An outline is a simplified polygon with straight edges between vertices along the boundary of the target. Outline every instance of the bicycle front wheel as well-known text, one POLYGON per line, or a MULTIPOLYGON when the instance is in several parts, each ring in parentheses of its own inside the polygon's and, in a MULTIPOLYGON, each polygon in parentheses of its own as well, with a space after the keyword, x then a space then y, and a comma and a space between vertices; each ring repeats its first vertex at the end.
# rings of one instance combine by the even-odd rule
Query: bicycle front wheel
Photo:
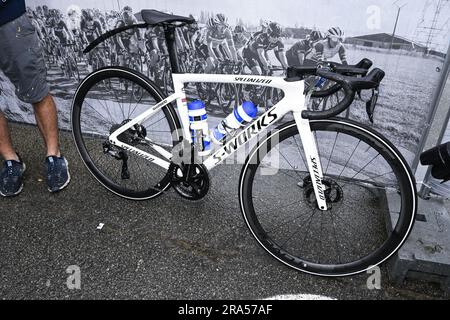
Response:
POLYGON ((250 155, 241 175, 240 186, 240 203, 245 220, 253 235, 262 247, 278 260, 295 269, 311 274, 323 276, 348 276, 363 272, 384 262, 400 248, 412 229, 415 217, 417 200, 415 182, 407 163, 395 147, 379 134, 352 121, 332 119, 320 121, 312 121, 311 126, 318 148, 324 175, 325 196, 328 206, 328 211, 319 211, 301 139, 295 122, 288 123, 257 146, 250 155), (390 218, 388 199, 397 204, 394 215, 390 218))
MULTIPOLYGON (((84 163, 93 176, 107 189, 124 198, 135 200, 146 200, 159 196, 170 187, 171 179, 167 169, 159 166, 139 155, 112 145, 109 141, 109 136, 121 127, 160 102, 165 98, 161 90, 147 78, 134 70, 118 67, 103 69, 95 72, 86 78, 76 92, 72 108, 72 126, 75 143, 84 163)), ((145 121, 133 127, 118 137, 121 142, 170 163, 173 148, 180 138, 180 122, 172 105, 168 105, 145 121)))

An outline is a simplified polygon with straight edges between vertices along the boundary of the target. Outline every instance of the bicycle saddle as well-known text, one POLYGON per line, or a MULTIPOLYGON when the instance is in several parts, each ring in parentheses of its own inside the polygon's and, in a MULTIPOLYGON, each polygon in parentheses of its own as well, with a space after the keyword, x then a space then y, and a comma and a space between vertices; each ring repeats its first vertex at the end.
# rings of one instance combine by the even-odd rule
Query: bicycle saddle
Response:
POLYGON ((151 9, 153 10, 142 10, 140 13, 136 14, 137 19, 143 21, 151 26, 155 26, 159 25, 179 23, 184 24, 192 24, 196 22, 195 19, 176 15, 169 14, 151 9))
POLYGON ((432 166, 432 176, 437 179, 443 180, 442 184, 443 183, 450 181, 450 143, 446 143, 426 151, 421 154, 420 160, 422 165, 427 166, 432 166))

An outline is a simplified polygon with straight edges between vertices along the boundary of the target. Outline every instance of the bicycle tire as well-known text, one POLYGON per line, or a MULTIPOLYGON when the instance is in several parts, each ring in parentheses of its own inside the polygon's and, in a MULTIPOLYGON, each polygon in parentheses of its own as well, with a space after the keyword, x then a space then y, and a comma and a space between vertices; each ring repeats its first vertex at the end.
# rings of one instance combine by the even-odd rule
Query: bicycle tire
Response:
MULTIPOLYGON (((389 191, 390 195, 399 199, 401 203, 396 224, 385 216, 376 217, 375 210, 367 215, 367 219, 376 220, 379 225, 373 226, 377 231, 377 237, 369 237, 368 226, 360 221, 365 211, 360 211, 360 216, 348 216, 349 208, 351 213, 361 206, 365 208, 367 201, 380 201, 380 207, 387 209, 387 201, 382 192, 377 193, 368 188, 369 182, 357 180, 355 176, 346 182, 344 186, 353 188, 346 191, 347 195, 342 191, 340 201, 344 201, 344 196, 350 198, 349 207, 340 206, 345 210, 337 216, 333 216, 333 208, 316 216, 316 220, 321 219, 316 228, 326 239, 334 234, 335 238, 343 238, 340 246, 337 241, 315 241, 307 238, 315 235, 301 232, 305 226, 314 228, 312 224, 317 209, 313 208, 309 213, 309 224, 304 223, 297 227, 299 208, 293 213, 294 219, 279 227, 280 237, 276 233, 277 229, 271 229, 275 216, 282 214, 283 208, 278 207, 274 210, 263 208, 273 203, 283 202, 281 197, 273 199, 265 193, 262 197, 254 189, 265 182, 256 176, 259 167, 264 168, 263 161, 268 161, 266 157, 273 150, 282 148, 281 144, 298 135, 298 130, 295 122, 287 123, 258 144, 250 154, 241 174, 239 192, 241 210, 248 227, 259 244, 272 256, 289 267, 309 274, 330 277, 350 276, 361 273, 381 264, 396 253, 405 242, 412 229, 417 209, 417 196, 415 180, 406 161, 394 146, 382 136, 374 131, 355 122, 338 118, 311 122, 311 127, 316 136, 326 136, 325 133, 336 134, 334 150, 339 133, 358 139, 379 152, 391 168, 393 174, 398 181, 398 192, 389 191), (296 241, 299 234, 303 237, 300 246, 292 250, 288 246, 288 242, 284 242, 280 246, 282 235, 291 236, 287 241, 296 241), (356 224, 359 228, 351 229, 350 237, 347 230, 339 234, 335 227, 346 219, 345 229, 356 224), (392 233, 387 235, 385 240, 372 240, 382 236, 387 219, 392 225, 392 233), (339 250, 347 248, 345 255, 355 255, 355 260, 341 261, 345 254, 339 250), (371 245, 363 254, 356 253, 357 249, 363 251, 361 244, 371 245), (359 198, 355 190, 369 191, 359 198), (332 223, 327 224, 322 221, 330 216, 332 223), (261 214, 264 210, 271 211, 265 217, 261 214), (301 251, 311 250, 312 253, 297 253, 301 251), (323 232, 326 225, 331 232, 323 232), (261 212, 256 212, 255 208, 261 207, 261 212), (312 255, 317 252, 318 256, 313 259, 312 255), (324 252, 330 248, 329 256, 324 252), (355 235, 359 229, 362 235, 355 235), (297 233, 291 234, 292 227, 297 233), (360 238, 363 242, 353 241, 360 238), (349 246, 341 245, 351 242, 349 246)), ((307 203, 305 181, 302 197, 298 197, 294 188, 295 204, 307 203)), ((295 176, 300 172, 290 163, 293 182, 302 177, 295 176)), ((280 194, 290 193, 289 189, 284 187, 280 194)), ((270 185, 270 190, 276 193, 278 189, 270 185)), ((332 152, 327 163, 332 162, 333 154, 332 152)), ((288 181, 287 172, 281 177, 288 181)), ((269 181, 276 181, 277 177, 272 176, 269 181)), ((360 145, 358 144, 349 160, 353 155, 360 145)), ((305 169, 305 177, 310 173, 305 169)), ((356 154, 363 154, 364 149, 356 154)), ((314 196, 314 206, 317 207, 314 196)), ((331 144, 324 139, 324 143, 331 144)), ((284 170, 279 169, 280 174, 284 170)), ((337 207, 339 203, 333 205, 337 207)))
MULTIPOLYGON (((168 171, 161 172, 157 178, 157 182, 152 183, 145 177, 146 171, 142 169, 140 164, 137 171, 136 178, 144 181, 145 185, 141 188, 135 189, 123 182, 118 178, 106 173, 112 170, 107 171, 100 167, 98 159, 94 155, 94 151, 90 152, 91 149, 87 146, 83 135, 97 137, 99 141, 94 141, 96 150, 100 149, 97 153, 101 156, 102 143, 113 129, 107 127, 103 134, 98 134, 94 136, 89 132, 89 128, 85 130, 82 129, 82 122, 85 118, 81 119, 82 112, 86 97, 90 90, 98 85, 99 91, 104 87, 104 82, 113 79, 119 79, 123 81, 130 81, 141 87, 157 103, 163 101, 165 97, 161 90, 150 80, 143 75, 131 69, 120 67, 108 67, 97 71, 88 76, 80 85, 75 95, 72 106, 71 121, 74 140, 78 151, 86 167, 99 183, 107 189, 117 195, 130 200, 145 200, 152 199, 164 193, 171 185, 172 178, 168 171)), ((162 111, 162 115, 167 121, 167 133, 165 137, 173 141, 166 141, 172 144, 172 149, 180 140, 181 124, 177 114, 172 105, 167 105, 162 111)), ((146 132, 150 133, 151 126, 157 124, 155 123, 146 128, 146 132)), ((142 110, 146 110, 150 107, 144 104, 142 110)), ((139 155, 135 158, 144 161, 139 155)), ((119 168, 120 162, 113 165, 119 168)), ((113 111, 106 110, 105 114, 113 111)), ((118 127, 123 124, 117 123, 118 127)), ((86 102, 86 106, 91 103, 86 102)), ((126 118, 125 113, 122 117, 126 118)))

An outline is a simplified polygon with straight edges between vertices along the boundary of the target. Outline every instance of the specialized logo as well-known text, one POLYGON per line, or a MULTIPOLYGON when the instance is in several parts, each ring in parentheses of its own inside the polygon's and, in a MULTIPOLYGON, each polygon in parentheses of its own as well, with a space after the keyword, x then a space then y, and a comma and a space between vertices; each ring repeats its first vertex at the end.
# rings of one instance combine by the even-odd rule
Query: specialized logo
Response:
POLYGON ((214 155, 213 158, 217 161, 216 164, 218 164, 224 160, 224 159, 232 154, 242 146, 255 137, 258 133, 262 131, 269 126, 278 119, 278 115, 271 111, 262 117, 254 123, 243 132, 235 138, 233 139, 214 155))
POLYGON ((137 150, 126 145, 121 145, 118 147, 120 147, 139 156, 147 160, 148 161, 153 162, 156 160, 148 154, 144 152, 137 150))
POLYGON ((317 185, 317 187, 320 199, 321 200, 325 201, 326 200, 325 193, 323 189, 323 185, 322 180, 319 174, 319 170, 318 163, 316 158, 312 157, 311 160, 313 166, 314 178, 317 185))
POLYGON ((249 77, 237 77, 236 76, 235 81, 241 82, 245 82, 257 84, 268 84, 272 83, 272 80, 268 79, 253 78, 249 77))

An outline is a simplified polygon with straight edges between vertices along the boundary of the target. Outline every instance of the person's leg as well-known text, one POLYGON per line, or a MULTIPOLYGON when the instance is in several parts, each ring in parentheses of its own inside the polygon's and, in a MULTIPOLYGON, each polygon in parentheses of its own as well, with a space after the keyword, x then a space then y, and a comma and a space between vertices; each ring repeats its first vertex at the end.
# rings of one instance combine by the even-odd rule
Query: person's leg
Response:
POLYGON ((205 71, 206 74, 211 74, 215 68, 215 62, 213 58, 212 57, 208 57, 206 61, 207 63, 207 65, 205 71))
POLYGON ((47 182, 48 190, 53 193, 58 192, 67 187, 71 180, 68 165, 68 161, 63 157, 61 155, 59 147, 59 135, 57 111, 55 103, 52 96, 49 93, 44 99, 37 103, 33 103, 33 106, 37 123, 40 131, 45 141, 47 152, 46 164, 47 168, 47 182))
POLYGON ((18 161, 20 159, 19 158, 14 149, 12 145, 12 143, 10 133, 8 126, 7 120, 3 113, 1 111, 0 113, 0 156, 2 156, 4 160, 14 160, 18 161))
MULTIPOLYGON (((42 48, 34 27, 27 15, 23 15, 17 19, 5 25, 0 27, 0 47, 2 54, 0 58, 0 68, 15 86, 17 97, 23 102, 32 104, 35 112, 36 121, 44 139, 47 149, 46 163, 47 167, 47 183, 49 192, 57 192, 65 188, 70 182, 67 160, 60 155, 56 106, 50 94, 50 89, 46 77, 47 73, 42 48), (6 47, 1 45, 7 43, 6 47)), ((21 192, 23 185, 23 174, 26 168, 22 162, 10 161, 4 161, 4 169, 1 173, 0 196, 15 196, 21 192)), ((5 145, 11 144, 6 141, 5 145)))
POLYGON ((60 157, 59 139, 58 126, 58 122, 57 111, 55 103, 51 95, 49 94, 42 101, 33 104, 34 111, 37 124, 46 144, 47 152, 47 156, 55 156, 60 157))

